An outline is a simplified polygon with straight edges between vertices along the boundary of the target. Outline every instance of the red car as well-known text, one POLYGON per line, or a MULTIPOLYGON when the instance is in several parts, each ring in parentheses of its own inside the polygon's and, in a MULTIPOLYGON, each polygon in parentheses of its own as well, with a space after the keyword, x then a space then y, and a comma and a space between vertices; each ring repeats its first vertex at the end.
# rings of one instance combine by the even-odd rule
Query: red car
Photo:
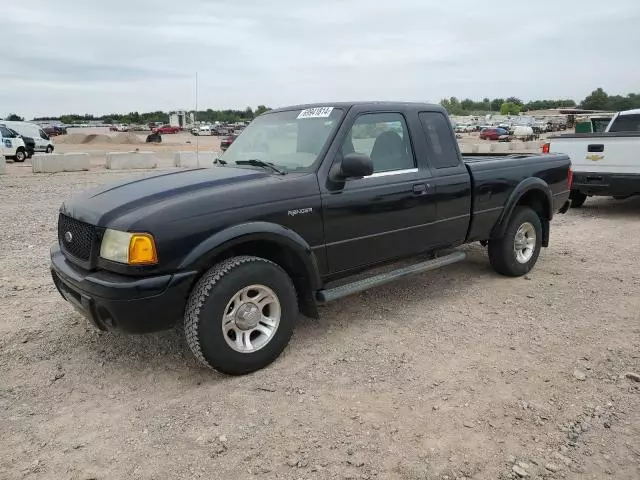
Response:
POLYGON ((509 138, 509 134, 507 130, 500 128, 485 128, 481 130, 479 139, 484 140, 505 140, 509 138))
POLYGON ((233 134, 231 135, 226 137, 222 139, 220 146, 223 152, 227 150, 228 148, 238 136, 237 134, 233 134))
POLYGON ((180 132, 182 130, 178 127, 176 127, 168 125, 164 125, 153 129, 154 134, 155 133, 166 134, 175 134, 180 132))

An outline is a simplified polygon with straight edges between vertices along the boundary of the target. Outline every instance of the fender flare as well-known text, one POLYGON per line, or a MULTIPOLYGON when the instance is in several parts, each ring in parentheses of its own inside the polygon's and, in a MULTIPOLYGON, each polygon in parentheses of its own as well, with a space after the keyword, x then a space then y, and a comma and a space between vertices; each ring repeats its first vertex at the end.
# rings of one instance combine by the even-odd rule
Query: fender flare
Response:
MULTIPOLYGON (((544 206, 547 222, 551 220, 553 215, 553 197, 549 185, 543 180, 537 177, 529 177, 518 184, 511 194, 502 212, 493 229, 491 236, 493 238, 501 238, 505 233, 508 224, 515 208, 518 203, 524 195, 532 191, 540 191, 545 195, 546 201, 544 206)), ((548 244, 549 228, 543 226, 544 234, 543 245, 548 244)))
POLYGON ((252 241, 265 241, 277 244, 294 253, 304 266, 306 278, 308 279, 311 290, 315 291, 321 288, 321 279, 315 256, 307 242, 293 230, 274 223, 258 221, 235 225, 215 233, 196 246, 183 260, 179 267, 179 271, 194 270, 201 270, 211 267, 214 259, 226 250, 240 244, 252 241))

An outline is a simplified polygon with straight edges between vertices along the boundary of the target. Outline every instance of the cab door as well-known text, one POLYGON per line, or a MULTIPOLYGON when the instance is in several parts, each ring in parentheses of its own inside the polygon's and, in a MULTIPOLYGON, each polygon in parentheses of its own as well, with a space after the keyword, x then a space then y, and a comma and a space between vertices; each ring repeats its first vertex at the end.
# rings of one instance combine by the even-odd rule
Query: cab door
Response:
POLYGON ((401 111, 379 112, 369 112, 352 109, 336 139, 339 144, 335 151, 334 163, 345 155, 355 152, 370 155, 374 168, 373 175, 359 179, 349 179, 339 188, 325 188, 321 195, 325 232, 325 242, 329 274, 334 274, 419 253, 428 247, 428 230, 435 217, 435 197, 430 181, 431 173, 417 159, 406 115, 401 111))

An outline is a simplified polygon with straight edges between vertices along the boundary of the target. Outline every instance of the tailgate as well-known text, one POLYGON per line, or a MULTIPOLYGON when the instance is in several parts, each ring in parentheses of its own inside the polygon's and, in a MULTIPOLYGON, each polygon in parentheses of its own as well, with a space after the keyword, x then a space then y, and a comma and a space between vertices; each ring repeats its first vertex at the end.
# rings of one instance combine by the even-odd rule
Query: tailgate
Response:
POLYGON ((640 135, 596 135, 589 136, 570 136, 550 138, 550 151, 554 153, 565 153, 570 157, 574 172, 608 173, 625 174, 640 174, 640 135))

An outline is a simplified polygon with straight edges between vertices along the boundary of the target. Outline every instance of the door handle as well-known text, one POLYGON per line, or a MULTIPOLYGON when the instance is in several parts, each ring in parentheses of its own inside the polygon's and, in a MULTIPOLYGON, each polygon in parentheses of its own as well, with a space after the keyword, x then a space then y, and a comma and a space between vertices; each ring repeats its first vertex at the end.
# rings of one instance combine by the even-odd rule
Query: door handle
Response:
POLYGON ((598 153, 603 152, 604 152, 604 145, 602 144, 592 144, 588 145, 588 152, 598 153))
POLYGON ((427 193, 427 185, 423 184, 416 184, 413 186, 413 190, 414 194, 419 195, 423 195, 427 193))

